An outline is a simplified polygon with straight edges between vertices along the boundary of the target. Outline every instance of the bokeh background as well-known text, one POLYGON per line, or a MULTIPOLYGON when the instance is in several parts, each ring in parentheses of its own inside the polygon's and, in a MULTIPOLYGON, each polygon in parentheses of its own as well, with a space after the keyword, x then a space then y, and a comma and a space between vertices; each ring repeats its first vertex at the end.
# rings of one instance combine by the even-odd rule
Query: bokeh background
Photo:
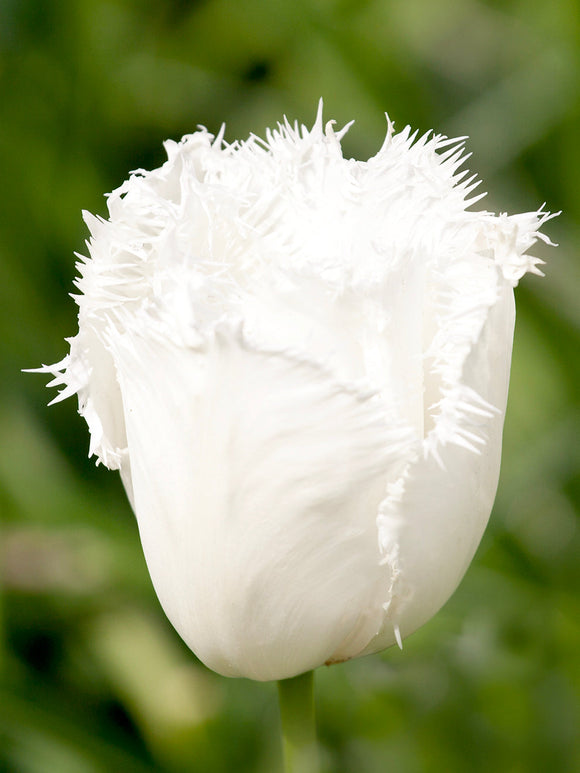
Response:
POLYGON ((85 251, 81 208, 106 215, 104 193, 118 186, 132 169, 163 163, 162 140, 193 131, 199 123, 216 132, 225 120, 228 140, 261 132, 284 115, 311 124, 321 95, 327 118, 357 122, 343 142, 345 153, 363 159, 377 151, 385 135, 385 110, 397 125, 470 137, 471 166, 491 193, 481 206, 496 211, 563 210, 545 229, 561 247, 540 249, 548 278, 526 277, 517 292, 518 319, 500 489, 489 529, 463 584, 441 613, 397 650, 326 669, 316 674, 320 741, 325 773, 477 771, 580 771, 580 620, 579 447, 580 193, 579 6, 576 0, 495 0, 197 0, 0 0, 0 486, 2 590, 0 636, 0 770, 18 773, 277 772, 280 762, 275 686, 217 677, 198 663, 166 622, 150 586, 133 517, 117 476, 87 460, 88 435, 72 400, 46 410, 45 377, 20 374, 20 369, 62 359, 67 349, 63 339, 76 333, 76 308, 71 299, 75 250, 85 251))

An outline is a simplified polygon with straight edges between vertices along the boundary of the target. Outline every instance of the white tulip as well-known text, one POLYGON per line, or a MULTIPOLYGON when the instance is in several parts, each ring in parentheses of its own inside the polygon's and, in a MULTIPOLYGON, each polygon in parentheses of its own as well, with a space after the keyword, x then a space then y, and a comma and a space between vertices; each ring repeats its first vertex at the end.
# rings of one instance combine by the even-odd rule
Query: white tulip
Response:
POLYGON ((204 663, 221 674, 269 681, 384 649, 424 624, 452 594, 470 563, 488 520, 497 487, 514 323, 513 287, 527 270, 537 273, 539 260, 527 255, 549 215, 544 211, 511 216, 472 211, 474 178, 458 171, 465 159, 462 141, 389 129, 382 149, 365 163, 343 158, 339 133, 319 113, 312 130, 285 123, 265 136, 229 145, 203 130, 164 145, 169 159, 158 170, 136 172, 108 198, 109 220, 84 214, 92 236, 79 266, 79 332, 71 341, 70 356, 47 369, 64 388, 57 399, 76 393, 91 434, 90 453, 110 469, 119 469, 135 512, 151 578, 165 612, 183 639, 204 663))

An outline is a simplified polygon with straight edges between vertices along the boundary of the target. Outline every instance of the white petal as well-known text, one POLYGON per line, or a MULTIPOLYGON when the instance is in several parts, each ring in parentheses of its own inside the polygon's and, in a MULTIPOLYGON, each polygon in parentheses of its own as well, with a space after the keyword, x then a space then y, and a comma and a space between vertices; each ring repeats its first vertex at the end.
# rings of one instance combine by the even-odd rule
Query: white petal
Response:
POLYGON ((466 389, 472 389, 497 409, 479 416, 478 430, 486 440, 479 453, 452 441, 439 448, 437 457, 429 454, 410 465, 401 487, 382 523, 384 548, 394 567, 396 576, 382 631, 368 646, 367 652, 378 651, 397 642, 397 629, 405 638, 435 614, 455 590, 473 557, 488 521, 496 491, 500 469, 502 429, 507 398, 515 311, 512 287, 504 286, 500 297, 490 311, 480 335, 464 365, 462 383, 466 389))
POLYGON ((125 407, 135 507, 144 550, 153 582, 166 614, 189 646, 209 666, 220 673, 264 680, 284 678, 332 660, 346 659, 359 653, 379 630, 390 568, 380 564, 376 517, 391 465, 395 464, 409 433, 385 425, 380 402, 340 386, 317 366, 285 355, 254 350, 240 336, 221 331, 203 351, 180 348, 134 336, 113 342, 125 407))

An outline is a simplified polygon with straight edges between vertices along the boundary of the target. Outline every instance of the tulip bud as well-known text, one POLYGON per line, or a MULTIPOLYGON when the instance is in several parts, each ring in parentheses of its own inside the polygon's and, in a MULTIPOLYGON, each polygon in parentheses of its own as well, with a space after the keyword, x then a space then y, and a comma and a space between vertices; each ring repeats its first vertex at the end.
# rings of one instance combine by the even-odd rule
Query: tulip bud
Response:
POLYGON ((397 135, 390 123, 382 149, 365 163, 343 158, 339 133, 319 115, 311 131, 286 122, 261 138, 228 144, 203 129, 165 146, 169 160, 153 172, 137 171, 108 198, 109 220, 84 215, 91 232, 88 258, 79 259, 79 330, 64 361, 47 369, 64 388, 57 399, 76 393, 90 432, 90 453, 109 468, 119 470, 136 515, 147 564, 161 604, 180 635, 201 660, 220 674, 266 680, 287 678, 320 665, 379 651, 401 640, 432 617, 458 585, 473 556, 488 520, 497 487, 514 324, 513 288, 527 270, 537 274, 540 261, 528 254, 549 214, 544 211, 513 216, 472 210, 476 181, 459 170, 465 159, 462 140, 428 134, 417 140, 408 127, 397 135))

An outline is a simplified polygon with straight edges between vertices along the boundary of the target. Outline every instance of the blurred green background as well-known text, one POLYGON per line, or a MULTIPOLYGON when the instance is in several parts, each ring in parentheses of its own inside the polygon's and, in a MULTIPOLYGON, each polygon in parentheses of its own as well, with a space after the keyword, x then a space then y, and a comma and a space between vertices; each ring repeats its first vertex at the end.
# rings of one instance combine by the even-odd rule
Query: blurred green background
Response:
POLYGON ((325 772, 580 771, 580 623, 579 446, 580 192, 579 7, 577 1, 325 0, 161 0, 152 3, 135 0, 0 0, 0 484, 2 588, 0 639, 0 770, 21 773, 277 771, 280 763, 275 686, 220 678, 199 665, 165 620, 150 585, 133 517, 117 476, 87 460, 88 434, 72 399, 48 410, 44 377, 21 374, 19 369, 61 359, 68 349, 63 339, 76 333, 76 307, 68 297, 75 274, 73 251, 85 251, 81 208, 105 215, 104 193, 120 185, 132 168, 157 166, 165 160, 161 141, 193 131, 199 123, 216 132, 225 120, 228 140, 261 132, 284 115, 311 124, 321 95, 327 118, 357 121, 344 141, 345 154, 367 159, 383 143, 386 110, 397 125, 470 137, 471 166, 491 193, 481 206, 497 211, 533 211, 543 202, 564 214, 545 228, 560 248, 540 248, 548 278, 526 277, 517 292, 518 319, 500 491, 488 531, 463 584, 441 613, 397 650, 317 672, 318 726, 325 772))

